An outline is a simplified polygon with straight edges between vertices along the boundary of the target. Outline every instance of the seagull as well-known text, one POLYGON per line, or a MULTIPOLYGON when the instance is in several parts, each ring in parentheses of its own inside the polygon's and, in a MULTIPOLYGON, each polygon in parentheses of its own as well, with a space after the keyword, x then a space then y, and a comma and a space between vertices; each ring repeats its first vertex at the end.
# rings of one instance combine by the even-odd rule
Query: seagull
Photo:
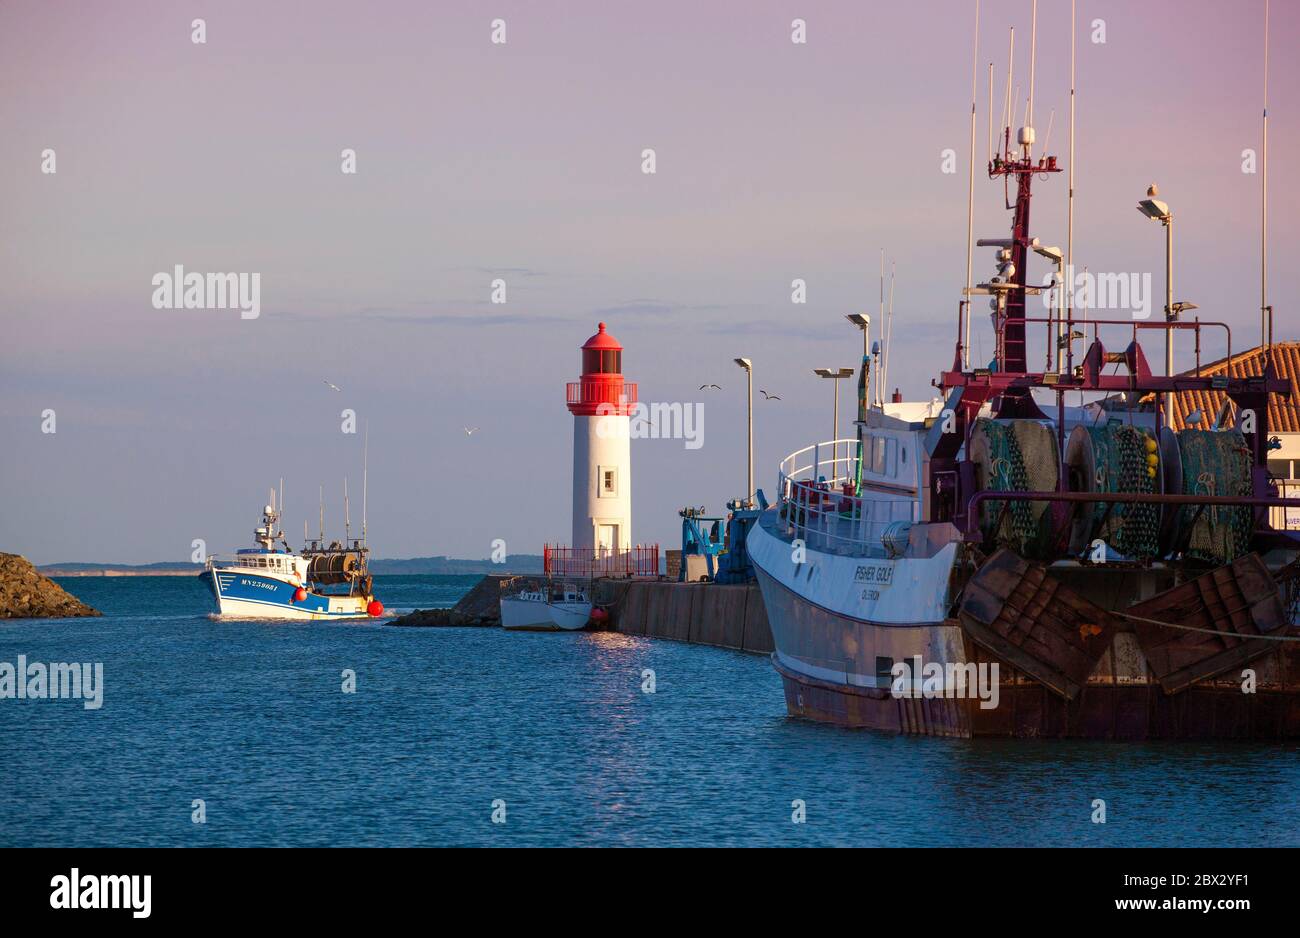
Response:
POLYGON ((721 390, 721 386, 714 384, 705 384, 700 386, 700 390, 711 389, 716 389, 721 390))
POLYGON ((1185 421, 1186 425, 1194 426, 1200 423, 1202 419, 1202 413, 1198 408, 1186 416, 1185 421))
POLYGON ((764 399, 769 400, 780 400, 782 399, 778 396, 770 393, 765 390, 760 389, 760 393, 764 396, 764 399))
POLYGON ((469 436, 479 429, 477 426, 475 427, 464 427, 463 429, 466 435, 469 436))
POLYGON ((341 388, 327 380, 324 380, 324 384, 334 391, 341 392, 341 388))

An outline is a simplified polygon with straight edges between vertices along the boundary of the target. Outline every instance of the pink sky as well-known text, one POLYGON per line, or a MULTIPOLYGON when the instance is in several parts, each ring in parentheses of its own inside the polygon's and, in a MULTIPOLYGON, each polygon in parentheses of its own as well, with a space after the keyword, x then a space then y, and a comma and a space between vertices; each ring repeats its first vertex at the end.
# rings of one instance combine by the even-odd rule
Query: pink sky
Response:
MULTIPOLYGON (((247 541, 266 487, 285 476, 290 533, 314 513, 319 482, 338 499, 342 474, 360 475, 360 439, 339 433, 339 409, 351 406, 371 433, 371 540, 378 556, 485 556, 498 536, 516 553, 567 539, 571 429, 562 384, 576 377, 577 348, 602 319, 627 347, 624 366, 645 400, 693 402, 703 382, 724 386, 706 398, 704 447, 654 439, 634 443, 634 539, 676 546, 681 505, 721 506, 744 489, 744 378, 731 358, 754 358, 758 383, 784 399, 757 405, 757 480, 770 489, 779 457, 830 434, 830 389, 811 369, 857 365, 859 342, 843 313, 876 308, 879 248, 898 262, 892 382, 914 399, 951 358, 952 322, 963 279, 973 2, 497 3, 7 3, 0 7, 0 196, 9 247, 1 259, 0 425, 9 444, 0 465, 1 546, 41 562, 186 560, 195 537, 224 552, 247 541), (179 263, 198 271, 259 271, 263 314, 153 309, 150 277, 179 263), (508 304, 488 303, 492 278, 508 281, 508 304), (808 304, 790 304, 791 279, 807 280, 808 304), (357 150, 359 173, 339 172, 341 149, 357 150), (656 148, 658 174, 640 173, 642 148, 656 148), (507 44, 489 42, 492 18, 507 20, 507 44), (207 19, 207 44, 190 42, 192 18, 207 19), (58 174, 40 173, 40 152, 56 149, 58 174), (793 18, 807 20, 808 43, 790 43, 793 18), (958 173, 940 172, 944 148, 958 152, 958 173), (39 432, 44 409, 57 411, 58 433, 39 432)), ((1260 177, 1241 173, 1241 150, 1260 145, 1262 2, 1079 2, 1076 265, 1164 276, 1161 231, 1132 208, 1154 180, 1175 211, 1177 296, 1234 325, 1240 348, 1257 339, 1260 177), (1089 41, 1096 20, 1105 20, 1106 43, 1089 41)), ((1296 106, 1300 7, 1275 1, 1272 12, 1270 289, 1280 338, 1300 338, 1292 305, 1296 292, 1296 106)), ((1035 125, 1064 161, 1067 142, 1068 2, 1040 2, 1035 125)), ((984 151, 984 73, 993 60, 1002 97, 1008 25, 1017 26, 1017 82, 1027 96, 1029 1, 984 2, 980 56, 979 152, 984 151)), ((1037 185, 1033 230, 1046 244, 1065 242, 1064 176, 1037 185)), ((1000 186, 976 173, 976 236, 1005 235, 1000 186)), ((993 272, 986 250, 975 255, 977 276, 993 272)))

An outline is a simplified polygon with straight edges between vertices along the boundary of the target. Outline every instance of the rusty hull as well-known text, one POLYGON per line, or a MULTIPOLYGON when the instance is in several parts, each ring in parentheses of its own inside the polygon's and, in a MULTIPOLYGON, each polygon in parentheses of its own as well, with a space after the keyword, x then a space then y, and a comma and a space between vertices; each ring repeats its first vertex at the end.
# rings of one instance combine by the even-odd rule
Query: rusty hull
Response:
POLYGON ((1037 565, 1004 550, 984 564, 965 590, 958 617, 943 624, 962 629, 967 662, 998 665, 998 705, 985 710, 978 699, 896 698, 886 689, 819 681, 774 663, 783 680, 788 712, 822 722, 927 736, 1114 739, 1300 739, 1300 642, 1278 642, 1260 636, 1295 633, 1274 580, 1258 556, 1249 555, 1124 609, 1130 615, 1230 633, 1210 635, 1140 622, 1096 605, 1037 565), (1255 692, 1244 693, 1242 671, 1247 665, 1255 672, 1255 692))

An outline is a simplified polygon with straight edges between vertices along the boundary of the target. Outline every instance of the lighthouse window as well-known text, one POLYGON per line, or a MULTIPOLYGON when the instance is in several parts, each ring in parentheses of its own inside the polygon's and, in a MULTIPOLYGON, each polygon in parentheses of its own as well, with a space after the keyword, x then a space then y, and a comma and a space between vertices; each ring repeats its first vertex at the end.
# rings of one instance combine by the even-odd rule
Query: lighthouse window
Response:
POLYGON ((582 352, 582 373, 587 374, 614 374, 621 373, 621 351, 613 350, 585 349, 582 352))
POLYGON ((617 469, 613 467, 600 467, 599 471, 600 487, 599 493, 600 497, 616 497, 618 493, 618 488, 617 469))

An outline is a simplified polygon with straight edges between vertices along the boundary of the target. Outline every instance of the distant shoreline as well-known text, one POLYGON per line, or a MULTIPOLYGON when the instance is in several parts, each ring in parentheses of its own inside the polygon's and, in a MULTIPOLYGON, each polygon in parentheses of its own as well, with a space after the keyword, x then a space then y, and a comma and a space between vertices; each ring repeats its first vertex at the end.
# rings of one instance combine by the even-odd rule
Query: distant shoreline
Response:
MULTIPOLYGON (((544 570, 542 555, 521 554, 510 556, 503 565, 485 559, 481 560, 450 558, 442 556, 398 559, 374 559, 369 563, 373 575, 470 575, 508 572, 518 574, 540 573, 544 570)), ((162 576, 193 576, 202 572, 205 566, 195 563, 163 562, 148 564, 102 564, 78 562, 65 562, 38 566, 37 570, 46 577, 115 577, 162 576)))

